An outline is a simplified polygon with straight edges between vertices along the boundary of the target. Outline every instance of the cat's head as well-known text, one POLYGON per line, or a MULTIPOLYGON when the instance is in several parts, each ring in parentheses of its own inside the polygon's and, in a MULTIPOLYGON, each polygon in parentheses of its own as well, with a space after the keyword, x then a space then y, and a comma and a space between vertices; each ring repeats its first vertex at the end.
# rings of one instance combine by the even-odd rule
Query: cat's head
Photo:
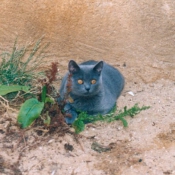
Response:
POLYGON ((94 65, 78 65, 75 61, 71 60, 68 65, 69 73, 72 75, 71 80, 72 80, 71 93, 80 96, 91 96, 95 95, 99 92, 102 87, 102 77, 101 73, 103 68, 103 61, 101 61, 97 63, 94 65))

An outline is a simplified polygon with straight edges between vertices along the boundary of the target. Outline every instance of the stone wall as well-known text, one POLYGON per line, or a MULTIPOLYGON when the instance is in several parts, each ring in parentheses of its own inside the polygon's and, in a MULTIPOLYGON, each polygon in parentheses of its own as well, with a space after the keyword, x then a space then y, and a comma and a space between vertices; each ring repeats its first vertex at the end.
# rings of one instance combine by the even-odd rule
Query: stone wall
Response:
POLYGON ((44 34, 44 42, 50 42, 47 59, 49 62, 53 60, 58 60, 61 66, 65 68, 69 59, 73 59, 80 61, 91 59, 100 60, 104 60, 115 66, 122 67, 125 62, 128 69, 124 75, 131 80, 136 76, 146 82, 150 82, 162 78, 168 78, 173 79, 175 76, 175 6, 175 0, 131 0, 127 1, 119 0, 13 0, 1 0, 0 7, 0 52, 12 49, 16 37, 18 37, 18 42, 21 45, 38 40, 44 34))

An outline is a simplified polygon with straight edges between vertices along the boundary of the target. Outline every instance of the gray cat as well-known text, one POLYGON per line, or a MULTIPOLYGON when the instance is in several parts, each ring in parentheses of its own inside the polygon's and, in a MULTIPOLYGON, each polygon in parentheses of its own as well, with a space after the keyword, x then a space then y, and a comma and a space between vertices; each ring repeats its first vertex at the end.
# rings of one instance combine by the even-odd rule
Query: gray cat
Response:
POLYGON ((124 87, 124 78, 120 72, 115 68, 102 61, 98 62, 94 61, 86 61, 79 65, 74 61, 72 59, 69 63, 68 68, 69 72, 65 76, 62 81, 60 89, 60 95, 62 100, 67 91, 66 84, 67 86, 68 75, 71 74, 71 91, 69 95, 71 100, 66 104, 64 110, 70 113, 72 117, 66 117, 66 122, 69 124, 73 123, 77 116, 77 111, 86 111, 89 115, 105 114, 109 113, 111 109, 116 105, 116 101, 124 87))

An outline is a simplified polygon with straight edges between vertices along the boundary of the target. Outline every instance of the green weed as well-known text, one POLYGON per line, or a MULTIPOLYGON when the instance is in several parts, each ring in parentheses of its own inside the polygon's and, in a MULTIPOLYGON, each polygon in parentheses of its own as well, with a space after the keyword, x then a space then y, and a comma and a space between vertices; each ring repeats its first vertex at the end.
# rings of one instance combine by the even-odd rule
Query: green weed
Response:
POLYGON ((124 117, 128 116, 133 117, 138 114, 142 111, 151 108, 148 106, 142 106, 141 108, 137 105, 139 104, 135 104, 134 106, 129 109, 125 106, 123 110, 116 110, 115 108, 108 114, 101 116, 103 115, 98 115, 94 117, 95 116, 90 116, 85 112, 80 112, 80 113, 77 119, 73 124, 74 129, 77 134, 83 131, 85 127, 85 124, 90 123, 96 122, 97 121, 112 122, 118 120, 122 121, 124 127, 127 127, 128 125, 128 123, 124 117))
POLYGON ((41 64, 42 59, 46 56, 44 56, 42 55, 43 51, 47 46, 46 44, 42 49, 40 49, 40 44, 42 39, 39 39, 35 44, 32 50, 26 58, 28 59, 24 59, 24 58, 28 52, 28 45, 27 47, 23 47, 19 49, 17 49, 17 40, 15 41, 12 52, 11 53, 7 52, 1 54, 0 56, 2 61, 0 63, 0 84, 3 85, 19 85, 26 86, 31 85, 33 78, 34 80, 35 75, 33 71, 34 71, 39 64, 41 64), (37 56, 36 54, 37 52, 37 56), (30 63, 30 67, 29 65, 30 63))

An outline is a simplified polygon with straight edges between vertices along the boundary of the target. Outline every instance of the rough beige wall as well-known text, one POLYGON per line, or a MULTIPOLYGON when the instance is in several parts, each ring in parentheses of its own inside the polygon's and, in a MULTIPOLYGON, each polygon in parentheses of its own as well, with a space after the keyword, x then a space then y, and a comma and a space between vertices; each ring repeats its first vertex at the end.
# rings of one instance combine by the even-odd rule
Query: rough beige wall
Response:
POLYGON ((43 35, 45 35, 45 42, 51 42, 48 52, 51 56, 47 57, 48 61, 53 60, 58 60, 63 67, 66 67, 67 61, 72 58, 78 61, 91 59, 102 60, 106 60, 115 66, 120 65, 120 68, 125 61, 128 69, 124 75, 130 80, 136 77, 140 77, 143 81, 148 82, 161 78, 168 78, 172 79, 175 77, 174 73, 175 65, 175 0, 130 0, 126 1, 120 0, 13 0, 1 0, 0 7, 0 51, 9 50, 13 45, 15 39, 18 35, 18 43, 23 45, 31 41, 35 41, 43 35))

